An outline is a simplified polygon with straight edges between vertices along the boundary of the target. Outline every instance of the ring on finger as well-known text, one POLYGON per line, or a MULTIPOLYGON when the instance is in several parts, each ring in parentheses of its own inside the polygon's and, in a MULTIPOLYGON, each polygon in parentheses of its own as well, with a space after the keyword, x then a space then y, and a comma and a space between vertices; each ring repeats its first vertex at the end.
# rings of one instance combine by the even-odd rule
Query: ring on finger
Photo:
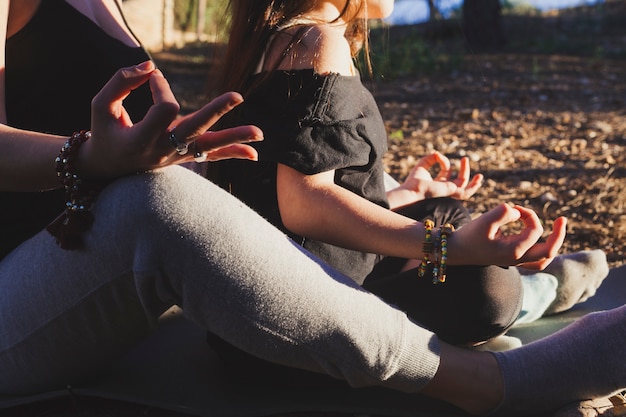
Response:
POLYGON ((197 149, 197 145, 195 141, 191 143, 193 154, 194 160, 199 163, 204 162, 207 160, 207 154, 206 152, 202 152, 197 149))
POLYGON ((174 134, 174 129, 169 130, 169 139, 171 143, 175 149, 178 154, 182 156, 188 153, 188 150, 189 146, 187 143, 179 141, 176 137, 175 132, 174 134))

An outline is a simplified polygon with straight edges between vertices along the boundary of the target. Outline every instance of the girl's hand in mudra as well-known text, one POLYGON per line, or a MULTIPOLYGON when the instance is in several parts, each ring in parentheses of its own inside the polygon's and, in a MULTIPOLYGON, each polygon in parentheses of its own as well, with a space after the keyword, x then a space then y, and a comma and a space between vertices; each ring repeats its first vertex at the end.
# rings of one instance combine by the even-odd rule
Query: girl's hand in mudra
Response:
POLYGON ((470 172, 469 160, 466 156, 461 159, 459 171, 456 176, 453 176, 450 160, 445 156, 439 152, 435 152, 427 156, 422 157, 413 168, 403 183, 400 187, 415 192, 418 200, 441 197, 451 197, 460 200, 465 200, 471 197, 480 187, 484 177, 480 174, 471 177, 470 172), (438 174, 433 178, 431 172, 434 167, 438 167, 438 174))
POLYGON ((552 232, 547 236, 545 240, 540 242, 544 230, 538 217, 533 210, 518 206, 511 206, 506 203, 501 205, 468 223, 453 234, 449 243, 449 262, 456 264, 519 266, 529 269, 541 270, 547 266, 558 253, 566 234, 566 218, 560 217, 554 221, 552 232), (523 227, 519 233, 506 234, 502 232, 502 227, 514 222, 521 222, 523 227))

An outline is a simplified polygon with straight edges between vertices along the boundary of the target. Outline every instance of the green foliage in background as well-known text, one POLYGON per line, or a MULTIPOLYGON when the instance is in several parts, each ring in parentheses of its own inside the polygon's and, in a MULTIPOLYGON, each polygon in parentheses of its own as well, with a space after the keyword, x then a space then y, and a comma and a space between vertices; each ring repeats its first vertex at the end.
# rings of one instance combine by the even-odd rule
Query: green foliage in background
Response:
POLYGON ((504 0, 502 3, 502 10, 503 14, 526 15, 540 15, 540 10, 535 7, 524 1, 504 0))
MULTIPOLYGON (((199 0, 174 0, 174 18, 177 29, 184 31, 197 32, 199 0)), ((220 31, 221 23, 228 0, 207 0, 205 11, 205 27, 199 30, 204 33, 215 33, 220 31)))
MULTIPOLYGON (((408 26, 399 31, 391 27, 380 26, 372 28, 370 32, 370 59, 374 79, 386 79, 390 80, 407 75, 430 74, 442 71, 448 72, 459 68, 463 59, 462 49, 457 52, 449 50, 440 50, 434 46, 432 41, 426 41, 423 34, 418 33, 417 28, 408 26)), ((364 77, 368 78, 368 69, 363 51, 357 58, 357 65, 364 77)))

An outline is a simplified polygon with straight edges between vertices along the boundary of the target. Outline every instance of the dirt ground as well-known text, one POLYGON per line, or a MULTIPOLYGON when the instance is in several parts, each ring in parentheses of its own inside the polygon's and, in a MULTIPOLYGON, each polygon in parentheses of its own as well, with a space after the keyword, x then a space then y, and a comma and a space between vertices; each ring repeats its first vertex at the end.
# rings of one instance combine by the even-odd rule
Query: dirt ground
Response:
MULTIPOLYGON (((458 70, 414 77, 408 76, 389 82, 375 84, 374 89, 390 135, 389 150, 386 161, 389 172, 397 178, 403 178, 418 157, 434 150, 439 150, 451 158, 470 157, 473 171, 484 173, 486 180, 482 188, 467 204, 475 216, 505 201, 531 207, 538 212, 548 228, 557 216, 568 217, 568 234, 563 252, 599 248, 605 251, 612 267, 624 264, 626 228, 625 160, 626 132, 626 48, 609 58, 557 51, 549 54, 538 52, 531 46, 542 41, 526 41, 527 48, 517 50, 513 47, 500 53, 466 53, 458 70)), ((606 28, 596 35, 597 46, 625 48, 626 31, 606 28)), ((573 17, 543 22, 539 32, 552 28, 554 38, 564 25, 578 25, 573 17)), ((523 23, 511 18, 508 33, 513 40, 518 39, 511 31, 523 23)), ((626 8, 622 6, 621 22, 626 24, 626 8)))

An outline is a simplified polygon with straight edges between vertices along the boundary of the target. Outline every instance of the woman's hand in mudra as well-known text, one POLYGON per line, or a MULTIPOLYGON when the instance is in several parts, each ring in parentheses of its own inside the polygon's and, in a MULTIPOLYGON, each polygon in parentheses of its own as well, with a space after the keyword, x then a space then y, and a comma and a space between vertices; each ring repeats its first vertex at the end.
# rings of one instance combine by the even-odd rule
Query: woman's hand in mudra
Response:
POLYGON ((101 178, 113 178, 124 175, 197 160, 216 160, 228 158, 257 159, 256 149, 244 143, 263 139, 261 130, 254 126, 243 126, 217 131, 208 130, 224 115, 243 101, 239 93, 225 93, 190 115, 178 118, 180 107, 167 81, 150 60, 137 66, 120 69, 94 98, 92 102, 92 138, 82 148, 79 171, 86 177, 101 178), (143 120, 133 123, 123 105, 123 100, 136 88, 149 81, 154 103, 148 111, 143 120))

